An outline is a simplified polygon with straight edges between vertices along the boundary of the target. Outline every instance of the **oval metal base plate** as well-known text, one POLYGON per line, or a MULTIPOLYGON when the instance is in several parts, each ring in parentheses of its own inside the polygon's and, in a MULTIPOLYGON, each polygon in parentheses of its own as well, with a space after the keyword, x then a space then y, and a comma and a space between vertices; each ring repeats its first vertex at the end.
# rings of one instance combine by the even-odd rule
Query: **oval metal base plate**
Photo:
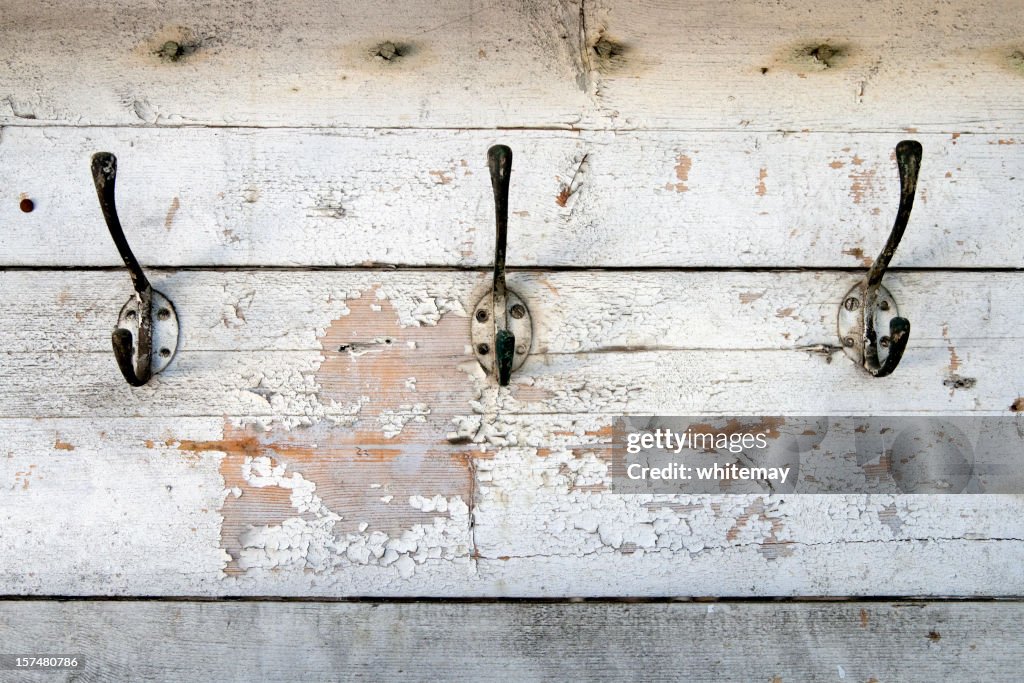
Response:
MULTIPOLYGON (((489 374, 493 372, 494 364, 494 326, 492 292, 488 291, 477 303, 471 315, 471 339, 474 353, 481 365, 489 374)), ((512 367, 513 371, 520 368, 526 360, 532 346, 532 319, 524 300, 511 290, 506 288, 506 301, 508 328, 514 335, 516 344, 512 367), (512 313, 514 307, 518 312, 521 305, 523 314, 520 318, 515 318, 512 313)))
MULTIPOLYGON (((179 332, 179 323, 173 304, 161 293, 153 288, 152 293, 152 346, 151 371, 154 375, 165 369, 173 359, 177 351, 179 332)), ((123 307, 119 315, 116 328, 128 330, 132 335, 133 340, 138 340, 139 316, 138 312, 140 302, 138 296, 132 295, 123 307)))
MULTIPOLYGON (((849 290, 840 305, 837 324, 837 329, 842 347, 847 356, 862 367, 864 362, 863 351, 865 342, 864 335, 863 314, 861 308, 863 304, 865 283, 862 281, 849 290), (846 305, 851 300, 856 301, 856 306, 851 309, 846 305)), ((890 292, 883 286, 879 286, 877 304, 874 314, 874 324, 880 338, 888 334, 891 320, 899 315, 896 303, 890 292)), ((879 363, 884 362, 888 354, 884 346, 879 344, 879 363)))

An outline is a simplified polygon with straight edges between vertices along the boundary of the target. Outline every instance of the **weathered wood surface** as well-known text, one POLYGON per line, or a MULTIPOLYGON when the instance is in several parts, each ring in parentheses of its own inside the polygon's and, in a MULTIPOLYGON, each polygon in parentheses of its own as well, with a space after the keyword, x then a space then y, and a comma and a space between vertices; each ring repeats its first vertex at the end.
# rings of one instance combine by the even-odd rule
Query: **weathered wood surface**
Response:
POLYGON ((529 300, 535 325, 536 352, 507 389, 497 390, 468 354, 468 312, 489 280, 484 274, 440 271, 370 272, 186 271, 153 274, 154 285, 174 299, 183 326, 180 353, 167 371, 139 390, 123 384, 108 347, 109 330, 129 287, 124 272, 10 271, 0 274, 0 289, 18 293, 0 303, 0 340, 6 350, 0 369, 0 487, 0 556, 20 558, 0 567, 0 592, 23 594, 252 595, 597 595, 1020 594, 1024 540, 1018 496, 621 496, 607 492, 609 426, 614 414, 767 413, 851 413, 875 405, 881 412, 1006 413, 1021 403, 1019 273, 893 273, 889 285, 915 328, 910 348, 896 375, 874 381, 837 351, 828 362, 836 308, 857 272, 516 272, 509 283, 529 300))
MULTIPOLYGON (((6 652, 54 652, 83 654, 86 663, 74 681, 156 680, 283 681, 394 680, 491 680, 497 671, 514 681, 906 681, 1016 681, 1024 648, 1018 632, 1024 609, 1019 602, 959 603, 697 603, 461 604, 105 602, 55 602, 14 601, 0 603, 0 635, 6 652), (139 643, 159 643, 159 647, 138 648, 139 643)), ((19 675, 19 680, 72 680, 65 674, 19 675)))
POLYGON ((1022 5, 1012 0, 944 4, 892 1, 824 8, 810 0, 669 3, 593 0, 477 5, 454 2, 355 3, 305 2, 264 9, 234 0, 112 3, 12 0, 0 12, 0 341, 0 558, 0 594, 497 596, 634 595, 1020 595, 1024 589, 1021 499, 1013 496, 619 496, 607 492, 609 424, 617 414, 1007 414, 1024 408, 1020 362, 1024 195, 1022 5), (835 308, 886 240, 899 190, 891 148, 902 137, 921 138, 925 153, 916 206, 895 266, 886 281, 913 327, 908 354, 893 378, 871 379, 836 350, 835 308), (109 331, 129 289, 119 265, 103 225, 88 172, 89 155, 101 149, 119 155, 118 204, 131 244, 182 316, 182 347, 169 370, 138 390, 124 385, 109 350, 109 331), (468 314, 487 286, 495 230, 484 152, 495 141, 514 147, 509 283, 530 302, 537 345, 507 390, 484 377, 468 349, 468 314))
POLYGON ((5 3, 0 35, 7 59, 0 80, 0 124, 288 126, 658 128, 697 130, 861 130, 963 132, 1022 132, 1024 60, 1019 30, 1024 10, 1015 0, 943 4, 886 0, 866 8, 850 3, 824 7, 812 0, 677 3, 625 0, 468 4, 456 1, 396 3, 382 21, 378 4, 364 0, 339 6, 325 0, 289 4, 286 10, 227 0, 196 6, 185 1, 115 3, 19 0, 5 3))
POLYGON ((125 273, 3 272, 4 289, 20 293, 1 307, 7 355, 0 372, 0 417, 200 416, 225 414, 283 418, 356 416, 367 402, 425 403, 430 411, 501 410, 516 413, 668 414, 761 412, 770 407, 789 412, 844 414, 865 405, 888 405, 887 411, 1006 412, 1018 397, 1020 377, 1013 349, 1019 346, 1020 278, 1017 274, 941 273, 894 274, 890 283, 904 314, 915 324, 911 349, 896 376, 878 382, 844 358, 834 331, 836 310, 859 273, 743 272, 685 273, 516 273, 509 282, 530 302, 537 344, 510 389, 497 392, 469 353, 468 312, 489 284, 489 275, 466 273, 291 273, 185 271, 153 280, 176 304, 183 329, 181 347, 173 367, 139 390, 120 383, 108 348, 110 327, 129 290, 125 273))
MULTIPOLYGON (((102 149, 119 155, 118 206, 131 243, 142 263, 155 266, 347 266, 373 264, 487 267, 493 259, 494 217, 484 151, 497 141, 514 147, 508 263, 512 266, 644 267, 864 267, 881 251, 895 215, 899 185, 892 149, 903 135, 740 133, 599 133, 515 131, 345 131, 81 128, 6 128, 0 138, 0 183, 9 198, 0 203, 0 266, 120 266, 120 260, 106 233, 89 173, 89 156, 102 149), (30 196, 37 206, 31 214, 19 211, 18 195, 30 196)), ((917 135, 925 149, 917 199, 909 227, 893 266, 1024 268, 1024 232, 1010 228, 1024 212, 1024 137, 1001 135, 917 135)))

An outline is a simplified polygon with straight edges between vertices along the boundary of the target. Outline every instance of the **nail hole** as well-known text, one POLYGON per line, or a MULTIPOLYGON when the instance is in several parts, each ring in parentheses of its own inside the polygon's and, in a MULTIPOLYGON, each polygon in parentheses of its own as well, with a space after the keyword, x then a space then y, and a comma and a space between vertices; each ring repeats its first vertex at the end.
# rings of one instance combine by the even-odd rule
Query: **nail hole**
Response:
POLYGON ((170 316, 170 311, 166 308, 161 308, 158 312, 158 320, 167 320, 170 316))
POLYGON ((126 319, 131 320, 135 320, 137 317, 137 312, 134 310, 130 310, 125 315, 126 319))
POLYGON ((31 213, 34 209, 34 201, 28 198, 24 198, 20 200, 19 206, 21 211, 25 213, 31 213))
POLYGON ((884 300, 879 303, 880 310, 887 311, 890 309, 890 305, 889 301, 885 300, 884 300))
POLYGON ((511 307, 510 312, 511 316, 516 319, 520 319, 524 317, 526 313, 525 307, 521 304, 516 304, 511 307))
POLYGON ((767 67, 761 67, 760 72, 763 75, 767 74, 769 70, 767 67))
POLYGON ((488 317, 488 314, 486 310, 481 309, 476 312, 475 317, 477 321, 482 323, 487 321, 488 317))
POLYGON ((167 348, 161 348, 159 352, 162 357, 166 358, 170 356, 171 355, 171 351, 167 348))
POLYGON ((489 345, 485 343, 482 343, 477 345, 477 353, 481 355, 487 355, 490 350, 489 345))
POLYGON ((384 341, 385 344, 390 345, 392 342, 393 341, 389 338, 386 338, 384 341))

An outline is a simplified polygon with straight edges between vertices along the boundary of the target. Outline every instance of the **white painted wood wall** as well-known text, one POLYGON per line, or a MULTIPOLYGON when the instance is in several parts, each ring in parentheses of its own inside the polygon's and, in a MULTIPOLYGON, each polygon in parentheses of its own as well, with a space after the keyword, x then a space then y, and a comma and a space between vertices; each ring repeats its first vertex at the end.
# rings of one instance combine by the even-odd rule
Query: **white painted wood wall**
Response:
POLYGON ((1007 414, 1024 406, 1024 371, 1020 363, 1024 254, 1024 4, 1016 1, 859 3, 588 0, 553 2, 239 2, 7 0, 0 13, 0 593, 44 595, 334 596, 1005 595, 1024 591, 1024 506, 1019 496, 620 496, 606 492, 610 422, 616 414, 851 413, 1007 414), (834 317, 843 295, 881 249, 895 214, 898 184, 892 150, 906 136, 925 146, 917 203, 887 283, 914 327, 907 355, 893 377, 875 380, 835 352, 834 317), (98 209, 87 160, 102 149, 119 155, 118 208, 135 252, 181 315, 181 346, 172 366, 142 389, 125 385, 114 363, 108 335, 131 288, 98 209), (468 312, 488 285, 494 220, 484 151, 498 141, 513 147, 509 283, 528 300, 535 325, 533 354, 507 390, 483 376, 468 349, 468 312), (158 53, 171 39, 184 47, 176 61, 158 53), (389 41, 398 51, 389 61, 375 54, 389 41))

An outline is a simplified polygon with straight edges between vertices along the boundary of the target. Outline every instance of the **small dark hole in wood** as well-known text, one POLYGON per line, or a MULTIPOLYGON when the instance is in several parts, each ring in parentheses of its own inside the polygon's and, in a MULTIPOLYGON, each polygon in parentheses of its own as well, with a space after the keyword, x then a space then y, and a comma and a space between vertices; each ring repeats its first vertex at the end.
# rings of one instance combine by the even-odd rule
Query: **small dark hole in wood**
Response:
POLYGON ((480 343, 482 344, 478 344, 477 349, 478 354, 482 355, 486 355, 489 353, 490 349, 489 345, 484 343, 480 343))

